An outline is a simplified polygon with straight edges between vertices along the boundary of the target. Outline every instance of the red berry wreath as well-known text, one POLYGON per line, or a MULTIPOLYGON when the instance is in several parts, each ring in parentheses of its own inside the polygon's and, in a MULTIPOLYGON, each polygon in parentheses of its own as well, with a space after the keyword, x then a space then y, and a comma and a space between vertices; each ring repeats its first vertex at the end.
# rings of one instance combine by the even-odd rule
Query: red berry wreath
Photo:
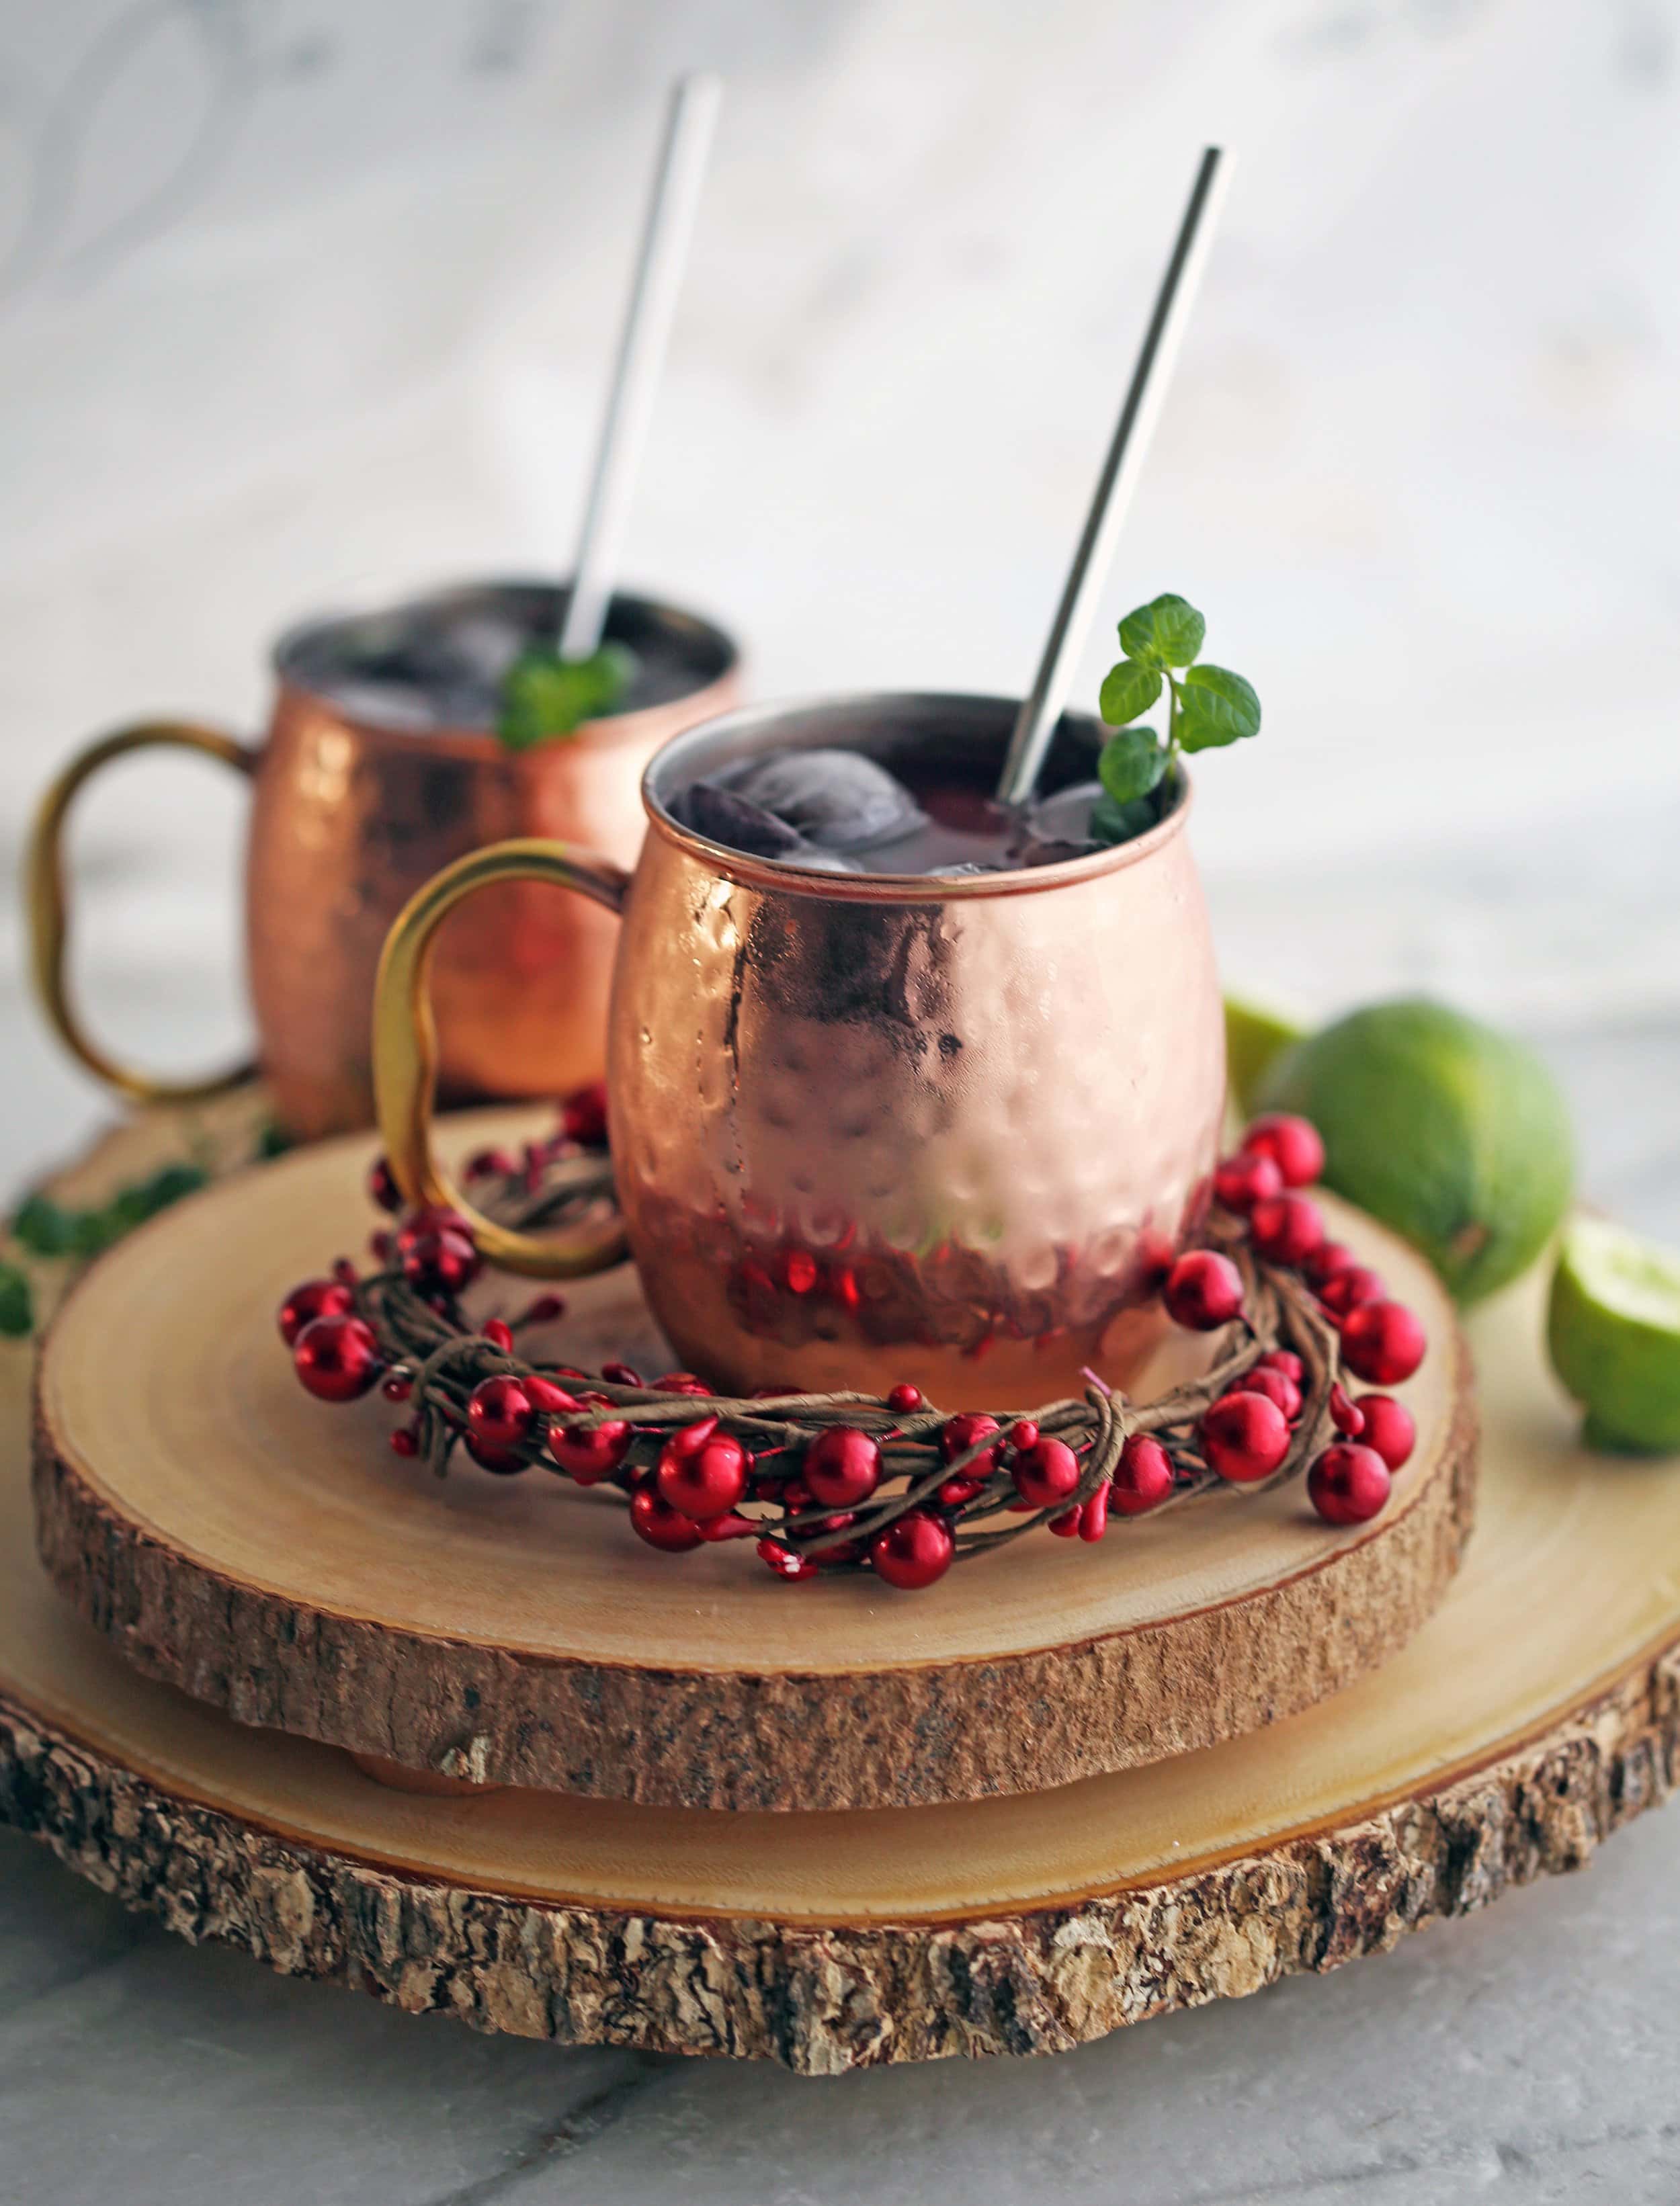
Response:
MULTIPOLYGON (((1161 1289, 1167 1312, 1180 1326, 1229 1333, 1228 1350, 1203 1379, 1147 1405, 1132 1405, 1091 1372, 1086 1393, 1022 1416, 938 1409, 906 1381, 883 1398, 853 1392, 719 1397, 692 1373, 669 1373, 647 1382, 624 1363, 599 1372, 521 1360, 515 1338, 564 1314, 559 1297, 544 1295, 512 1321, 468 1322, 459 1300, 481 1269, 470 1225, 457 1212, 420 1209, 373 1239, 378 1269, 365 1275, 346 1260, 288 1295, 278 1319, 301 1384, 325 1402, 358 1399, 376 1386, 409 1412, 390 1444, 443 1476, 458 1444, 487 1472, 510 1476, 538 1467, 584 1486, 608 1483, 626 1495, 632 1529, 650 1546, 674 1554, 719 1541, 748 1540, 777 1576, 796 1581, 827 1570, 867 1570, 903 1590, 929 1587, 956 1561, 1000 1547, 1042 1525, 1058 1536, 1100 1541, 1113 1515, 1135 1517, 1224 1483, 1254 1488, 1304 1474, 1311 1504, 1332 1525, 1353 1525, 1378 1515, 1416 1439, 1409 1412, 1383 1392, 1349 1398, 1344 1375, 1386 1388, 1411 1376, 1426 1352, 1422 1327, 1346 1249, 1327 1241, 1319 1206, 1301 1191, 1323 1168, 1320 1136, 1302 1118, 1260 1119, 1215 1172, 1206 1243, 1178 1256, 1161 1289)), ((523 1152, 485 1151, 467 1166, 485 1205, 535 1225, 611 1198, 603 1096, 596 1088, 568 1100, 555 1136, 523 1152)), ((383 1159, 370 1175, 374 1201, 395 1213, 402 1200, 383 1159)))

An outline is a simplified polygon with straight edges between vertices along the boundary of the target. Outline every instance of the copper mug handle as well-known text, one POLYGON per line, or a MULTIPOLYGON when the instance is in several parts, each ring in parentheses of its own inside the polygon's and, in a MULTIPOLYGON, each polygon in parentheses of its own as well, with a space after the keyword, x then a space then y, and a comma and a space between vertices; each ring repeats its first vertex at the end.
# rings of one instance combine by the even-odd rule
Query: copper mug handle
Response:
POLYGON ((109 1056, 86 1035, 69 999, 65 969, 70 921, 63 852, 63 831, 70 806, 83 784, 107 763, 128 753, 155 747, 183 748, 215 758, 249 777, 256 771, 259 753, 224 732, 187 722, 168 720, 135 724, 95 742, 79 754, 51 784, 38 810, 28 845, 26 873, 33 981, 42 1008, 55 1033, 74 1058, 107 1084, 140 1104, 187 1104, 206 1100, 244 1083, 256 1069, 249 1063, 206 1079, 180 1082, 156 1079, 109 1056))
POLYGON ((478 1247, 487 1261, 515 1273, 538 1278, 574 1278, 600 1271, 623 1259, 628 1245, 622 1221, 542 1239, 497 1223, 476 1210, 436 1162, 431 1142, 438 1050, 426 981, 433 938, 444 916, 466 898, 494 884, 527 879, 571 888, 619 915, 631 877, 624 869, 599 856, 545 839, 521 838, 470 853, 440 871, 413 897, 391 927, 383 951, 375 992, 372 1045, 377 1116, 392 1172, 408 1200, 453 1207, 471 1220, 478 1247))

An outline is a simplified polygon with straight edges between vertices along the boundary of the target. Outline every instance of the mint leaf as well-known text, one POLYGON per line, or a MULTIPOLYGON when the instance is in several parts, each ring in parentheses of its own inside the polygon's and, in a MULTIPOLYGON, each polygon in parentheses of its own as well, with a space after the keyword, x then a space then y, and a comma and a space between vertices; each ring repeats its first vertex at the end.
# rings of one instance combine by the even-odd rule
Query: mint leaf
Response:
POLYGON ((1107 795, 1121 806, 1149 795, 1159 783, 1166 769, 1167 757, 1152 728, 1124 728, 1106 742, 1098 760, 1098 775, 1107 795))
POLYGON ((1111 727, 1123 727, 1152 708, 1159 698, 1163 684, 1162 674, 1155 668, 1128 658, 1114 665, 1104 679, 1099 701, 1101 718, 1111 727))
POLYGON ((1255 690, 1243 677, 1218 666, 1197 665, 1187 669, 1181 680, 1177 731, 1181 748, 1190 752, 1226 745, 1258 733, 1261 724, 1261 708, 1255 690))
POLYGON ((1206 634, 1203 617, 1179 596, 1167 593, 1124 617, 1119 624, 1119 641, 1127 657, 1148 666, 1180 668, 1191 666, 1200 649, 1206 634))
POLYGON ((584 723, 612 712, 628 686, 635 666, 633 656, 621 646, 608 642, 587 659, 566 662, 548 648, 533 647, 520 654, 503 680, 497 733, 507 748, 524 750, 548 739, 571 735, 584 723))
POLYGON ((33 1324, 33 1299, 28 1279, 20 1268, 8 1263, 0 1263, 0 1336, 21 1338, 29 1334, 33 1324))
POLYGON ((1100 842, 1113 844, 1133 839, 1157 824, 1157 806, 1153 797, 1145 796, 1123 804, 1106 794, 1093 805, 1088 823, 1091 836, 1100 842))
POLYGON ((28 1195, 11 1220, 12 1231, 20 1243, 33 1254, 45 1257, 55 1257, 69 1254, 74 1246, 76 1216, 39 1192, 28 1195))

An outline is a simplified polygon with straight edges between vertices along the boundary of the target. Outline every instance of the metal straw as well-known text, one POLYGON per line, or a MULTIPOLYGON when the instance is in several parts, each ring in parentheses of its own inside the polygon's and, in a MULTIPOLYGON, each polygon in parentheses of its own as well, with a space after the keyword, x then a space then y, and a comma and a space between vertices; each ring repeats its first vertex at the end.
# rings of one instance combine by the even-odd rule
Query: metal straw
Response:
POLYGON ((598 647, 613 591, 628 512, 683 272, 721 95, 721 80, 707 72, 680 77, 672 88, 664 135, 599 441, 558 648, 563 659, 586 659, 598 647))
POLYGON ((997 795, 1003 804, 1023 803, 1032 793, 1051 735, 1061 716, 1124 518, 1140 474, 1206 255, 1223 184, 1221 148, 1205 151, 1034 682, 1015 724, 997 795))

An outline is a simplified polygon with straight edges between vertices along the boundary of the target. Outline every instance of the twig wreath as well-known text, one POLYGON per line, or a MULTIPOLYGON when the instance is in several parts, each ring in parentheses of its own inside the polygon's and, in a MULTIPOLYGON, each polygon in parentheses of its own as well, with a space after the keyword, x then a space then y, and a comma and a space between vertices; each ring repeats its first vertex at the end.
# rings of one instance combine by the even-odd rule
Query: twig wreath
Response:
MULTIPOLYGON (((748 1539, 777 1576, 802 1581, 827 1570, 867 1570, 903 1590, 931 1586, 955 1562, 990 1553, 1040 1529, 1093 1543, 1115 1517, 1140 1517, 1227 1483, 1257 1489, 1305 1474, 1311 1504, 1331 1524, 1356 1524, 1379 1514, 1416 1437, 1409 1411, 1385 1392, 1349 1397, 1349 1378, 1385 1387, 1410 1377, 1426 1352, 1422 1327, 1345 1248, 1327 1240, 1319 1207, 1302 1191, 1322 1171, 1323 1145, 1304 1119, 1260 1119, 1214 1173, 1201 1243, 1179 1255, 1158 1284, 1169 1315, 1183 1327, 1221 1334, 1223 1352, 1203 1377, 1147 1404, 1132 1404, 1089 1370, 1086 1392, 1025 1416, 938 1408, 907 1381, 889 1392, 718 1396, 697 1375, 675 1371, 647 1381, 626 1364, 608 1362, 599 1374, 520 1358, 517 1336, 563 1315, 562 1298, 545 1294, 512 1321, 468 1322, 459 1299, 482 1268, 468 1223, 459 1213, 425 1208, 374 1236, 372 1273, 343 1260, 285 1298, 278 1321, 301 1384, 322 1400, 349 1402, 378 1386, 407 1412, 390 1445, 443 1476, 458 1445, 487 1472, 506 1476, 536 1469, 623 1493, 634 1532, 658 1550, 680 1553, 707 1542, 748 1539)), ((595 1088, 567 1100, 556 1135, 520 1154, 490 1150, 470 1160, 467 1173, 485 1210, 534 1227, 612 1201, 604 1094, 595 1088)), ((402 1199, 382 1159, 369 1178, 374 1201, 395 1213, 402 1199)))

